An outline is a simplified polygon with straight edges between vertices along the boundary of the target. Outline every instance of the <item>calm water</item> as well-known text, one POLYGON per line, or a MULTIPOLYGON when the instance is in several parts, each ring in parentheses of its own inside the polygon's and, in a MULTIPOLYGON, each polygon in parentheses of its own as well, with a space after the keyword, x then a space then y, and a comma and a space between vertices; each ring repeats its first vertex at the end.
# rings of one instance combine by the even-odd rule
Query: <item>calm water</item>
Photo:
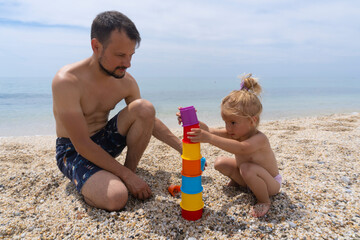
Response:
MULTIPOLYGON (((272 79, 260 79, 263 89, 262 101, 264 108, 262 120, 272 120, 308 116, 325 115, 335 113, 343 113, 360 112, 360 79, 348 79, 341 81, 334 79, 309 79, 283 78, 274 78, 272 79)), ((183 79, 170 77, 153 79, 149 78, 137 78, 141 91, 142 97, 152 101, 157 111, 157 116, 171 128, 179 128, 175 115, 179 106, 195 106, 198 112, 198 118, 210 125, 222 125, 220 114, 220 100, 232 90, 239 88, 240 80, 236 78, 221 79, 211 78, 189 78, 183 79)), ((52 113, 51 78, 2 78, 0 80, 0 136, 49 135, 55 135, 55 126, 52 113)), ((123 107, 125 103, 120 103, 111 114, 112 116, 123 107)))

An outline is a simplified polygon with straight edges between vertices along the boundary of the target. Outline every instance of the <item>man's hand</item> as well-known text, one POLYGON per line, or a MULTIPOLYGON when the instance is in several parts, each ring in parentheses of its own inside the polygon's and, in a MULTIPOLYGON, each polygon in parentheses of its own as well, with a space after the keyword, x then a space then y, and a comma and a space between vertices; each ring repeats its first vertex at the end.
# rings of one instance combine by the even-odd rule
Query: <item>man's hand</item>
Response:
MULTIPOLYGON (((180 110, 182 107, 178 107, 179 112, 176 113, 177 118, 179 126, 180 124, 181 126, 182 120, 180 110)), ((197 112, 197 110, 194 111, 197 112)))
MULTIPOLYGON (((182 121, 180 111, 176 113, 177 118, 179 126, 180 124, 181 126, 182 121)), ((182 107, 178 107, 179 111, 181 108, 182 107)))
POLYGON ((150 188, 147 183, 135 174, 132 174, 127 180, 125 183, 126 186, 131 194, 135 197, 139 199, 144 200, 151 197, 152 193, 151 189, 150 188))

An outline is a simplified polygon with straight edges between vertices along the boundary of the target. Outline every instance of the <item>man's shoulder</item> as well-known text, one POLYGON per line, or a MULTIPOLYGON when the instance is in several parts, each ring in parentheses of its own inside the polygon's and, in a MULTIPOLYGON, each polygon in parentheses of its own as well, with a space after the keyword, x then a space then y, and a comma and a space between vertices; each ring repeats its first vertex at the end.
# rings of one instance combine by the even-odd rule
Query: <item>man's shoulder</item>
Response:
POLYGON ((123 79, 130 82, 136 83, 136 81, 134 77, 128 72, 127 71, 123 79))
POLYGON ((80 81, 79 74, 77 74, 76 68, 73 63, 68 65, 66 65, 59 70, 55 75, 52 82, 52 87, 53 93, 58 92, 71 92, 75 91, 78 92, 80 88, 80 81))
POLYGON ((134 88, 134 86, 137 90, 138 86, 137 81, 135 79, 130 73, 126 72, 125 76, 123 77, 121 81, 118 82, 123 86, 121 87, 125 87, 129 89, 129 90, 134 88))
POLYGON ((77 76, 72 70, 71 65, 67 65, 63 67, 56 73, 56 74, 53 80, 54 81, 64 82, 69 81, 73 81, 79 78, 77 76))
POLYGON ((66 65, 61 68, 55 75, 53 79, 53 84, 62 84, 60 85, 67 84, 74 84, 80 81, 82 69, 84 68, 84 61, 79 61, 81 62, 78 62, 66 65))

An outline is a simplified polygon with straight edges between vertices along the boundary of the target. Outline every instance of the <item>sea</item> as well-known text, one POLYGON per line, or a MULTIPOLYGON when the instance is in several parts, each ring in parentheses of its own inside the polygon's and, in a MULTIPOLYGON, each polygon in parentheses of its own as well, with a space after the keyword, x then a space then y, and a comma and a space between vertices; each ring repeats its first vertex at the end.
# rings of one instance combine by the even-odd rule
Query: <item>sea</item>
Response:
MULTIPOLYGON (((261 121, 268 121, 316 116, 321 116, 342 113, 355 114, 360 112, 360 79, 355 77, 349 79, 325 78, 275 77, 260 76, 259 81, 263 89, 261 99, 263 106, 263 112, 261 116, 261 121)), ((136 77, 140 88, 142 97, 152 102, 157 112, 157 117, 165 123, 172 130, 181 129, 177 122, 176 113, 179 107, 194 106, 197 110, 198 119, 212 126, 224 126, 220 114, 220 105, 222 98, 233 90, 240 88, 240 80, 236 77, 167 77, 136 77)), ((52 77, 0 77, 0 137, 17 136, 55 135, 55 122, 53 117, 51 85, 52 77)), ((124 107, 126 103, 122 101, 110 112, 110 117, 114 115, 124 107)))

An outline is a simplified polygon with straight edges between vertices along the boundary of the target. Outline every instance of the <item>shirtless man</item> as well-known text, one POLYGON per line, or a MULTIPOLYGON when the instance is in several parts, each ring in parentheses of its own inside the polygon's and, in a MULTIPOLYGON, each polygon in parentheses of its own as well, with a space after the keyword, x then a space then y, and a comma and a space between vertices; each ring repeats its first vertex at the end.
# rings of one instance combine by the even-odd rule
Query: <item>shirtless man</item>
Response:
POLYGON ((83 195, 84 199, 89 205, 110 211, 122 209, 128 200, 128 191, 138 199, 148 199, 152 193, 147 183, 135 174, 136 169, 140 159, 149 142, 152 135, 180 152, 182 151, 181 142, 160 120, 155 117, 155 109, 150 102, 141 98, 139 89, 136 80, 125 70, 131 66, 131 59, 141 39, 134 23, 124 15, 116 11, 102 12, 94 19, 91 30, 91 45, 93 52, 92 56, 79 62, 64 66, 55 76, 52 83, 53 101, 53 108, 56 125, 57 140, 56 145, 56 154, 57 164, 61 172, 74 183, 78 192, 83 195), (108 119, 109 113, 123 98, 128 105, 109 121, 108 119), (127 145, 127 153, 124 166, 115 159, 121 152, 127 145))

